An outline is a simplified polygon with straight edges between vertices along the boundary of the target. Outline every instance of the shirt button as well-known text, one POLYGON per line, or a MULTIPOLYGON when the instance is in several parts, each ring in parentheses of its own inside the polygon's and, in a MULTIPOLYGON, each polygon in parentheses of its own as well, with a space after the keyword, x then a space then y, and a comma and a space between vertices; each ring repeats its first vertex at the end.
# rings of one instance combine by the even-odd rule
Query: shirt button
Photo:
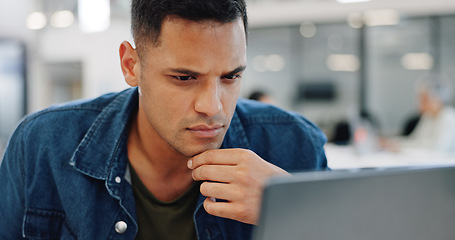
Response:
POLYGON ((120 234, 125 233, 127 229, 127 224, 123 221, 118 221, 115 225, 115 231, 120 234))
POLYGON ((117 183, 120 183, 121 181, 121 179, 118 175, 115 179, 116 184, 117 183))

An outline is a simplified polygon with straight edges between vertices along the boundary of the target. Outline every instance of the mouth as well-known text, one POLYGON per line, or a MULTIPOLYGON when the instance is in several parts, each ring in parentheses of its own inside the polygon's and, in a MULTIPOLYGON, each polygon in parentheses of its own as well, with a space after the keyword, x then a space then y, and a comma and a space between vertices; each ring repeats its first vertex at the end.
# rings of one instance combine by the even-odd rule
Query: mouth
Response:
POLYGON ((214 138, 218 136, 222 131, 224 127, 224 125, 220 124, 214 124, 210 125, 200 124, 202 125, 198 125, 191 127, 187 128, 193 135, 199 138, 214 138))

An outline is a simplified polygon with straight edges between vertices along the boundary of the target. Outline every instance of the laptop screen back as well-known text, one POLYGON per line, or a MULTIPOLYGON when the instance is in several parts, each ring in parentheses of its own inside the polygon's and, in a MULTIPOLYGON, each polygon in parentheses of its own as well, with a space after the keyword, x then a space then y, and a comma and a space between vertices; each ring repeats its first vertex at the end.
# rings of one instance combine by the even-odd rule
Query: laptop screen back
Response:
POLYGON ((254 240, 295 240, 299 239, 318 240, 437 240, 455 240, 455 167, 436 167, 432 168, 406 169, 383 170, 385 171, 364 170, 357 172, 328 172, 300 173, 290 177, 283 177, 273 178, 264 190, 262 209, 259 224, 254 233, 254 240))

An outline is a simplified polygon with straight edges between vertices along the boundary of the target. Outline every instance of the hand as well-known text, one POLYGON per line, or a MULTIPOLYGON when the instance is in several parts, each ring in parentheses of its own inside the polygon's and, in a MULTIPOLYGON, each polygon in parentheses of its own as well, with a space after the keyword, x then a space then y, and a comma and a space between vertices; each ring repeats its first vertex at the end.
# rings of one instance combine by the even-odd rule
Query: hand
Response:
POLYGON ((204 209, 210 214, 221 217, 232 219, 250 224, 257 224, 260 210, 263 188, 266 181, 270 176, 289 174, 282 169, 265 161, 252 151, 244 149, 219 149, 215 150, 209 150, 194 157, 188 161, 188 167, 193 170, 192 176, 195 181, 204 181, 200 188, 201 194, 208 198, 204 201, 204 209), (218 199, 227 200, 220 202, 213 200, 218 199))

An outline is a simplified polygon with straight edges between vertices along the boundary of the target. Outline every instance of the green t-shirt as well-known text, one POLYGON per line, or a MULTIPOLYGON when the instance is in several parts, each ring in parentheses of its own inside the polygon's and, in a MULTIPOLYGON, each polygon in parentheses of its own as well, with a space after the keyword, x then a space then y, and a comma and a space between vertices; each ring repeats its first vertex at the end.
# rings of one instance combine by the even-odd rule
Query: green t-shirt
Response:
POLYGON ((193 214, 195 210, 199 193, 200 182, 196 182, 188 191, 179 198, 171 202, 163 202, 156 198, 146 187, 142 182, 130 164, 131 177, 136 206, 136 210, 138 223, 138 233, 135 240, 173 240, 177 239, 182 240, 193 240, 197 239, 195 226, 193 218, 193 214))

